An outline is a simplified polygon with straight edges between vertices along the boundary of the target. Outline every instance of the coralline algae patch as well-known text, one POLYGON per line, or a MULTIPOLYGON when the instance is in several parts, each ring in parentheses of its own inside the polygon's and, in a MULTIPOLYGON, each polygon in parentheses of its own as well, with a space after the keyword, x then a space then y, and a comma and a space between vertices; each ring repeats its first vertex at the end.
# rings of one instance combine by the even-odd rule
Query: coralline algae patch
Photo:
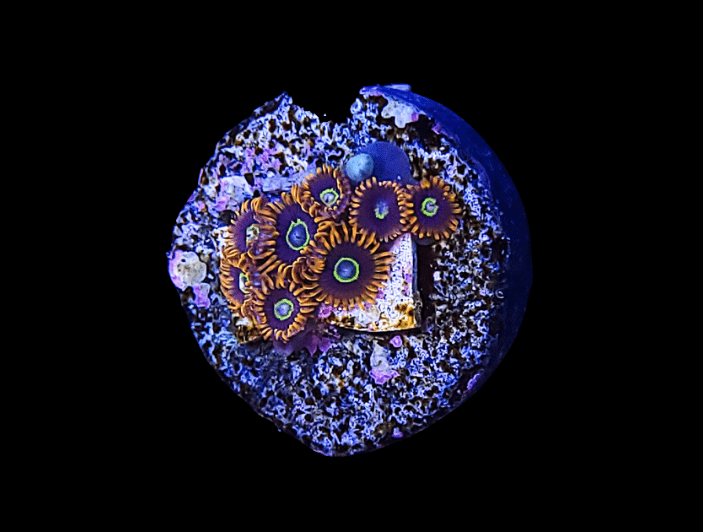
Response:
MULTIPOLYGON (((464 401, 495 362, 492 348, 501 330, 504 264, 511 250, 489 191, 484 188, 478 174, 431 115, 376 88, 363 89, 351 108, 351 117, 344 125, 321 122, 317 116, 294 105, 286 93, 261 107, 224 137, 201 172, 197 188, 177 218, 167 267, 203 354, 224 381, 259 414, 316 451, 336 457, 373 450, 422 430, 464 401), (256 254, 232 252, 232 224, 247 199, 262 198, 261 205, 280 201, 322 168, 342 170, 357 153, 383 154, 395 151, 368 147, 385 141, 404 150, 412 175, 397 176, 398 187, 420 186, 437 178, 456 194, 458 220, 444 238, 410 233, 408 223, 397 237, 378 244, 396 259, 388 267, 388 276, 372 301, 344 308, 320 303, 304 331, 285 342, 265 339, 250 304, 232 305, 223 292, 220 263, 230 252, 238 257, 242 283, 229 282, 230 290, 256 290, 256 282, 265 287, 269 273, 248 280, 246 264, 255 264, 256 254)), ((415 210, 431 217, 437 208, 435 199, 424 197, 415 210)), ((296 303, 286 299, 275 310, 277 317, 287 318, 296 303)), ((304 282, 311 274, 295 265, 290 268, 304 282)), ((371 158, 365 155, 359 170, 362 179, 371 158)), ((396 163, 389 162, 384 170, 392 181, 396 163)), ((381 201, 375 212, 379 221, 387 214, 381 201)), ((331 202, 337 198, 327 189, 323 191, 331 202)), ((410 210, 411 194, 402 194, 410 210)))

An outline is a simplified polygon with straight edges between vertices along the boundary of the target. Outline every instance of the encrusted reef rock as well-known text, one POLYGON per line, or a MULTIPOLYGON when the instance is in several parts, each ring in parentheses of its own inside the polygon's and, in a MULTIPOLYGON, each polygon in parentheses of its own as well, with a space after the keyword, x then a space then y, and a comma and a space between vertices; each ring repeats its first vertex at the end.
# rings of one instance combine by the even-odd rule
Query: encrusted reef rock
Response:
POLYGON ((200 173, 198 185, 176 220, 167 268, 204 356, 227 385, 262 416, 315 451, 334 457, 374 450, 422 430, 466 400, 485 381, 508 350, 521 323, 532 279, 529 236, 523 207, 507 172, 482 139, 458 115, 402 86, 363 87, 345 123, 332 124, 299 107, 285 93, 254 111, 253 115, 226 134, 200 173))

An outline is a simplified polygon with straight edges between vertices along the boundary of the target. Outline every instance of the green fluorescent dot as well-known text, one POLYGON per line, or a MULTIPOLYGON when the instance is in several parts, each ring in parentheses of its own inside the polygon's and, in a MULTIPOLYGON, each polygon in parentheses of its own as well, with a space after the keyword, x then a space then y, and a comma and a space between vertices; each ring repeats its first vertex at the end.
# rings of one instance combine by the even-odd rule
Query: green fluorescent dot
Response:
POLYGON ((386 200, 381 200, 374 206, 374 211, 376 218, 380 219, 384 219, 388 215, 389 211, 389 206, 386 200))
POLYGON ((433 197, 429 197, 422 201, 421 208, 421 212, 426 216, 431 217, 435 215, 438 210, 437 202, 433 197))
POLYGON ((279 320, 284 321, 291 317, 294 310, 294 304, 288 299, 284 298, 275 303, 273 308, 275 317, 279 320))
POLYGON ((359 266, 358 262, 351 258, 347 257, 341 257, 334 266, 333 274, 336 280, 342 283, 348 283, 357 280, 359 276, 359 266))
POLYGON ((302 250, 309 242, 310 238, 307 226, 304 221, 298 219, 290 223, 286 236, 286 242, 291 249, 298 251, 302 250))
POLYGON ((242 272, 240 272, 238 282, 240 291, 246 294, 247 292, 245 285, 248 279, 246 275, 242 272))
POLYGON ((321 202, 328 206, 331 206, 335 204, 339 197, 339 193, 333 188, 327 188, 321 192, 320 197, 321 202))

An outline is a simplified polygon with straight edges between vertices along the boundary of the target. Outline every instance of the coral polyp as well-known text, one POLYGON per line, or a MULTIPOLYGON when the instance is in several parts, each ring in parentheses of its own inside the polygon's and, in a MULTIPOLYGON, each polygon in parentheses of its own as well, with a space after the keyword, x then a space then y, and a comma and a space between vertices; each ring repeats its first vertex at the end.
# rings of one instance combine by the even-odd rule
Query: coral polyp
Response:
POLYGON ((363 234, 371 234, 381 241, 386 242, 396 237, 404 230, 407 219, 408 198, 404 190, 397 183, 389 181, 380 182, 373 176, 358 186, 351 201, 350 223, 363 234))
POLYGON ((229 229, 231 246, 229 247, 228 252, 235 251, 242 254, 247 254, 251 256, 250 252, 253 248, 253 244, 257 241, 259 234, 259 228, 257 224, 256 216, 266 204, 268 200, 263 196, 243 201, 240 208, 234 215, 229 229))
POLYGON ((250 267, 246 255, 230 249, 227 256, 224 252, 220 262, 220 282, 222 291, 226 298, 230 309, 235 316, 244 317, 247 313, 247 308, 251 301, 250 292, 246 286, 249 281, 250 273, 250 267))
POLYGON ((287 342, 295 335, 302 331, 309 316, 315 309, 317 302, 309 297, 305 292, 305 288, 291 281, 285 285, 279 278, 272 289, 265 284, 252 290, 252 309, 260 333, 264 339, 273 339, 278 341, 287 342))
POLYGON ((317 169, 316 173, 309 174, 301 185, 299 191, 299 202, 307 207, 313 215, 327 218, 337 219, 345 210, 349 202, 351 191, 349 179, 342 171, 326 166, 317 169))
POLYGON ((410 195, 408 220, 410 231, 420 238, 432 237, 436 240, 447 238, 458 228, 461 211, 455 194, 451 192, 450 186, 437 176, 427 179, 423 179, 420 184, 409 187, 408 191, 410 195))
POLYGON ((380 288, 388 279, 388 267, 393 259, 393 254, 386 251, 379 251, 380 242, 371 234, 363 234, 354 227, 351 227, 344 221, 330 229, 329 237, 318 242, 314 249, 315 253, 308 261, 309 272, 304 272, 303 276, 307 281, 309 296, 320 302, 347 310, 353 305, 358 305, 365 302, 373 302, 380 288))
POLYGON ((294 184, 290 193, 282 192, 281 201, 269 203, 259 212, 257 218, 261 221, 258 226, 260 233, 255 248, 252 254, 256 260, 261 275, 274 275, 279 278, 294 278, 293 269, 297 270, 302 264, 303 258, 311 251, 315 241, 320 239, 326 232, 330 222, 325 223, 323 219, 315 216, 306 208, 297 202, 298 192, 297 188, 294 184))

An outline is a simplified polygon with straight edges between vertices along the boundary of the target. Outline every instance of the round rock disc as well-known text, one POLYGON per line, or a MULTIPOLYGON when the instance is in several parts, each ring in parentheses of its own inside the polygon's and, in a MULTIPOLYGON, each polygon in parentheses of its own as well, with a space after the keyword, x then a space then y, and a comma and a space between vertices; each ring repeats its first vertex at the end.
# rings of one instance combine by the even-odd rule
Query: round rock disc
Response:
POLYGON ((257 413, 317 452, 334 457, 371 451, 412 436, 462 404, 479 389, 507 353, 522 321, 532 280, 529 232, 524 209, 511 178, 489 146, 464 120, 442 105, 411 92, 407 86, 375 86, 362 88, 345 123, 331 123, 296 105, 287 93, 265 104, 226 134, 200 172, 197 186, 176 219, 167 268, 204 356, 223 381, 257 413), (327 210, 305 201, 299 193, 306 181, 325 171, 346 181, 348 188, 323 185, 327 210), (336 255, 334 234, 367 247, 380 269, 368 276, 366 259, 349 252, 336 255), (285 230, 269 220, 285 204, 297 214, 290 221, 282 214, 275 219, 289 223, 289 242, 296 244, 284 253, 274 249, 285 230), (401 219, 399 229, 383 242, 360 228, 379 227, 397 214, 401 219), (334 295, 351 293, 346 284, 369 282, 366 299, 346 305, 334 295), (360 195, 373 181, 398 195, 360 195), (373 202, 363 215, 354 215, 356 193, 362 202, 373 202), (323 273, 326 266, 344 289, 337 291, 323 273), (329 257, 337 257, 337 270, 325 264, 329 257))

